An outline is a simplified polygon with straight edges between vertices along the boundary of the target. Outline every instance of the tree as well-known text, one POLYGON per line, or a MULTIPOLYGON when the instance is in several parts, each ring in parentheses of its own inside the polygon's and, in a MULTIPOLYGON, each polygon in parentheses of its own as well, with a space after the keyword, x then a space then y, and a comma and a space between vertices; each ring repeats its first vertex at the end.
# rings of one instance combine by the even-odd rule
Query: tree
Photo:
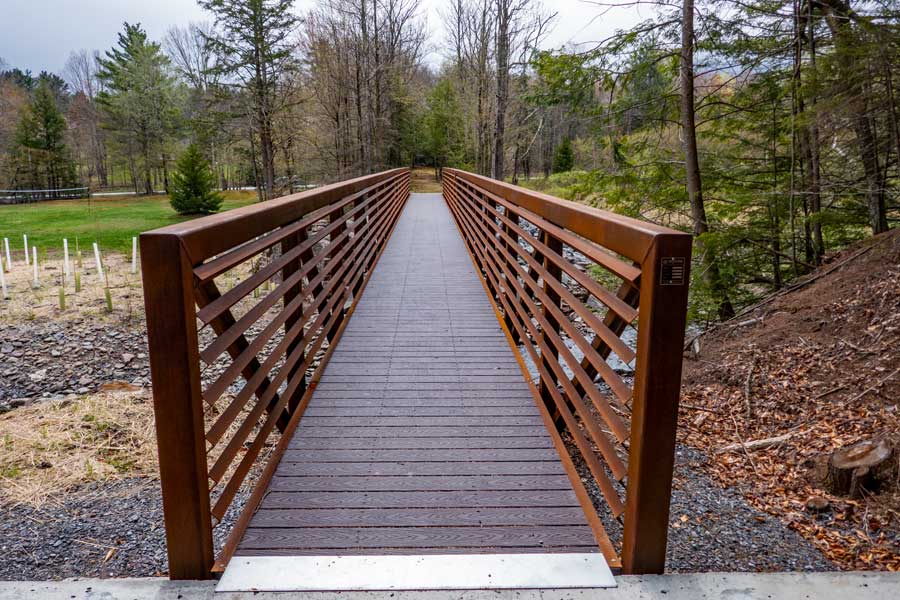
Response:
POLYGON ((81 50, 70 54, 65 66, 65 74, 69 87, 75 92, 68 106, 67 115, 74 149, 79 158, 79 168, 87 167, 86 176, 82 178, 89 182, 95 175, 101 186, 106 186, 108 182, 106 141, 102 131, 100 110, 96 102, 96 97, 102 87, 98 77, 98 63, 99 53, 81 50))
POLYGON ((143 191, 147 195, 153 192, 153 173, 157 166, 162 166, 164 186, 168 187, 166 144, 177 131, 180 124, 180 90, 169 70, 169 60, 162 52, 159 44, 148 40, 146 32, 138 25, 125 23, 123 32, 118 35, 117 45, 98 60, 100 67, 98 78, 106 88, 98 94, 98 102, 104 108, 105 124, 129 157, 134 182, 137 187, 136 160, 141 160, 143 191))
POLYGON ((219 211, 224 198, 216 191, 216 177, 196 144, 191 144, 178 160, 176 170, 173 174, 170 201, 172 207, 180 214, 209 214, 219 211))
POLYGON ((687 191, 690 203, 694 234, 697 238, 697 244, 703 258, 707 282, 717 304, 719 319, 727 319, 734 315, 734 310, 727 292, 722 282, 714 248, 704 243, 703 236, 709 232, 709 228, 703 194, 696 133, 695 111, 694 40, 694 0, 683 0, 680 67, 681 105, 681 117, 685 162, 687 191))
POLYGON ((448 79, 442 78, 431 91, 427 99, 427 108, 424 120, 424 130, 426 141, 425 148, 433 163, 435 170, 439 172, 446 165, 459 166, 463 157, 462 126, 460 110, 454 88, 448 79))
POLYGON ((505 155, 506 119, 510 98, 510 71, 516 62, 521 65, 527 64, 529 56, 545 33, 545 29, 555 15, 546 16, 542 12, 540 4, 535 0, 495 0, 494 15, 496 26, 495 38, 496 42, 495 57, 496 89, 495 119, 493 137, 493 157, 491 171, 491 176, 496 179, 503 179, 505 170, 505 155))
POLYGON ((273 118, 286 107, 282 102, 284 88, 290 81, 289 76, 298 67, 294 54, 294 35, 299 25, 299 18, 292 12, 294 0, 199 0, 200 6, 214 14, 216 31, 205 36, 218 61, 213 70, 224 77, 227 82, 243 91, 259 142, 261 160, 264 198, 273 197, 275 181, 275 151, 273 118))
POLYGON ((21 119, 15 137, 15 141, 20 154, 18 183, 24 187, 53 190, 75 185, 74 166, 65 143, 66 122, 56 102, 52 88, 45 80, 36 88, 33 100, 21 119))
POLYGON ((562 141, 557 148, 553 159, 552 172, 559 173, 571 171, 574 166, 574 154, 570 138, 566 137, 562 141))

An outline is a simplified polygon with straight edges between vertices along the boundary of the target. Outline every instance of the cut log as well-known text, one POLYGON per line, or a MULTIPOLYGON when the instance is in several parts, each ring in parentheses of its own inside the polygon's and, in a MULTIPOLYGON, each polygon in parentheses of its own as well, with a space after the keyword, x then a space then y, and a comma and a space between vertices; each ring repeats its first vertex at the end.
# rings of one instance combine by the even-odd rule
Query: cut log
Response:
POLYGON ((884 440, 867 440, 849 447, 836 450, 831 454, 828 465, 828 471, 825 483, 829 491, 834 494, 856 498, 862 497, 864 493, 878 491, 889 470, 889 460, 892 455, 892 447, 884 440))

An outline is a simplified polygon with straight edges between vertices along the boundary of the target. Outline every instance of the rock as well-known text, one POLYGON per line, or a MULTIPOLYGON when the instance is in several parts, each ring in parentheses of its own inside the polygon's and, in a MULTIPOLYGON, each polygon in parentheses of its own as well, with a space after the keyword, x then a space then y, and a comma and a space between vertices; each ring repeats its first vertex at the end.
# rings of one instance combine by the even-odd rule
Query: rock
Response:
POLYGON ((821 496, 810 496, 805 503, 807 511, 814 513, 824 512, 830 509, 831 506, 829 500, 821 496))
POLYGON ((80 386, 86 386, 92 383, 93 379, 89 376, 85 375, 80 378, 78 382, 80 386))
POLYGON ((47 369, 42 369, 35 371, 28 376, 31 381, 38 382, 43 381, 46 377, 47 373, 47 369))
POLYGON ((129 364, 135 357, 135 355, 128 353, 123 353, 121 358, 123 363, 125 364, 129 364))

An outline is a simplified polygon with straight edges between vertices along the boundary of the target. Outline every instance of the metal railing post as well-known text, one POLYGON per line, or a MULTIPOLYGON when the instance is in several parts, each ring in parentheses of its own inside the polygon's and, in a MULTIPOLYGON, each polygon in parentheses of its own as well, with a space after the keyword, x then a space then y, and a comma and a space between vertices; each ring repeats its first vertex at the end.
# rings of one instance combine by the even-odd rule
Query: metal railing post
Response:
POLYGON ((164 514, 170 579, 210 579, 214 557, 204 427, 192 266, 182 248, 181 240, 176 235, 148 233, 140 236, 148 340, 164 514))
POLYGON ((664 569, 672 477, 673 473, 684 334, 686 319, 691 248, 691 235, 673 233, 657 235, 642 264, 639 307, 637 352, 633 396, 631 428, 622 553, 623 572, 629 574, 662 573, 664 569))

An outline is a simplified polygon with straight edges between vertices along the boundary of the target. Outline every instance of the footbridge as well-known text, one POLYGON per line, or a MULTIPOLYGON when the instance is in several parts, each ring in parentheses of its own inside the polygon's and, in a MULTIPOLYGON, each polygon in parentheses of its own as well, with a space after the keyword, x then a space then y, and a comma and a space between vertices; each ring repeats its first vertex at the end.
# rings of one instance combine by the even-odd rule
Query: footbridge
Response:
POLYGON ((398 168, 145 233, 140 239, 170 578, 219 580, 220 591, 605 587, 614 584, 612 574, 660 573, 664 570, 691 248, 691 236, 458 170, 443 169, 441 194, 410 193, 410 170, 398 168))

